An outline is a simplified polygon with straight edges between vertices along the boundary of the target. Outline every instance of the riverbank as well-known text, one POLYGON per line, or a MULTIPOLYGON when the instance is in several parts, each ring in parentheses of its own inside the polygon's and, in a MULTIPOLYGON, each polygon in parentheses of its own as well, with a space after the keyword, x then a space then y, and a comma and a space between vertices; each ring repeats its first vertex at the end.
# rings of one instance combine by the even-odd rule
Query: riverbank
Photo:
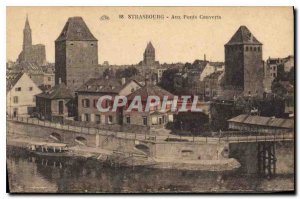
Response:
MULTIPOLYGON (((199 170, 208 171, 226 171, 236 169, 240 167, 240 163, 236 160, 232 158, 215 160, 197 160, 181 159, 159 158, 152 157, 145 154, 137 150, 135 152, 131 151, 121 151, 104 149, 99 147, 91 147, 85 146, 75 145, 68 147, 69 151, 66 155, 71 157, 88 158, 94 159, 100 161, 116 166, 124 166, 131 167, 142 166, 152 168, 165 169, 188 170, 195 171, 199 170)), ((18 136, 8 135, 7 138, 7 145, 27 149, 29 144, 33 142, 50 142, 49 140, 41 138, 29 138, 26 136, 16 135, 18 136)))

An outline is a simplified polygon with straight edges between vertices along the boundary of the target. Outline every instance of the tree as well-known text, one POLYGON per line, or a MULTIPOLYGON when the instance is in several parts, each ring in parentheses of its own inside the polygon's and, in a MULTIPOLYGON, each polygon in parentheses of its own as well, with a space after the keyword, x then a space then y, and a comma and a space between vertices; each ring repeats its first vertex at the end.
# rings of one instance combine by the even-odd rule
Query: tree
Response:
POLYGON ((276 97, 283 99, 284 99, 287 93, 287 89, 283 86, 285 85, 282 85, 278 79, 274 79, 274 80, 272 83, 271 89, 273 94, 274 92, 275 96, 276 97))
POLYGON ((179 70, 177 69, 168 69, 164 71, 162 75, 161 82, 159 84, 161 87, 170 92, 173 92, 175 90, 174 85, 174 79, 177 72, 178 74, 179 70))
POLYGON ((116 73, 116 77, 119 78, 129 78, 138 74, 138 69, 136 69, 136 68, 132 66, 124 69, 117 69, 116 73))

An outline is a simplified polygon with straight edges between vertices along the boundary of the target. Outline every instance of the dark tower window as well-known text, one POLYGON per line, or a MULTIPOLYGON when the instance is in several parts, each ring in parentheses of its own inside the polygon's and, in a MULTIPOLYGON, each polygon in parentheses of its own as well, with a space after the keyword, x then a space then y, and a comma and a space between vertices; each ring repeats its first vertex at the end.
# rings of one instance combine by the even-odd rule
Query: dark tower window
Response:
POLYGON ((260 47, 257 47, 258 52, 260 52, 260 47))
POLYGON ((91 46, 94 46, 94 44, 91 44, 91 46))
POLYGON ((255 50, 253 51, 256 51, 256 47, 252 48, 255 50))
POLYGON ((245 50, 248 51, 248 47, 247 45, 245 50))
POLYGON ((250 51, 252 51, 252 47, 250 47, 250 51))

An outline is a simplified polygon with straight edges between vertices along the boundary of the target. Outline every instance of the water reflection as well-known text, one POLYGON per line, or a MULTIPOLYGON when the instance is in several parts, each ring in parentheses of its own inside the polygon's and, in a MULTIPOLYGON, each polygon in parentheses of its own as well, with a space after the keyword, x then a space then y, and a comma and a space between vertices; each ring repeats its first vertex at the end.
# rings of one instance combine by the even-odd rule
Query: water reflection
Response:
MULTIPOLYGON (((139 167, 131 168, 118 168, 109 166, 94 160, 89 160, 69 158, 49 157, 36 156, 29 154, 22 150, 10 149, 7 155, 7 164, 9 173, 10 189, 14 192, 86 192, 97 193, 101 192, 118 193, 131 192, 135 193, 146 192, 236 192, 244 191, 259 192, 266 190, 266 185, 262 186, 267 180, 254 174, 249 174, 241 169, 229 172, 214 172, 192 171, 162 170, 139 167)), ((276 183, 280 183, 280 180, 293 182, 293 174, 275 177, 276 183)))

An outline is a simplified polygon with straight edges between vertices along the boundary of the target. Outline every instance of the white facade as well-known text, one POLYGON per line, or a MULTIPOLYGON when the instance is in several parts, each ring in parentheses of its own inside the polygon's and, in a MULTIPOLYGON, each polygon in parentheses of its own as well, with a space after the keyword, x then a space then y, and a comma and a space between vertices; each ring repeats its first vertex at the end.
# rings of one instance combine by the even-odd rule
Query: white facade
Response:
POLYGON ((36 105, 35 96, 36 95, 42 92, 34 82, 30 78, 25 72, 16 83, 7 93, 6 99, 7 109, 7 114, 14 117, 19 116, 28 116, 29 114, 36 105))
POLYGON ((211 63, 208 62, 202 72, 200 76, 200 81, 203 81, 205 77, 206 77, 211 74, 218 71, 224 71, 224 65, 221 67, 217 67, 209 64, 211 63))

